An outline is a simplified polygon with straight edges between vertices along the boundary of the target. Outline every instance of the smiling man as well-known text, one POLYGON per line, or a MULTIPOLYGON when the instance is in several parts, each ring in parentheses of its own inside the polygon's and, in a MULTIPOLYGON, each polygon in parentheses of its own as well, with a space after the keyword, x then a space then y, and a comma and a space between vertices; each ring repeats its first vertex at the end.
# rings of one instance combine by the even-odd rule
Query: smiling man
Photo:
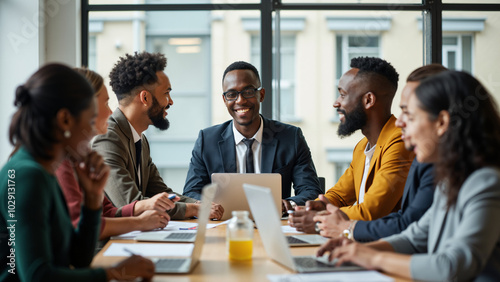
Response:
MULTIPOLYGON (((127 54, 116 63, 110 74, 110 83, 119 101, 119 106, 110 117, 108 123, 108 129, 106 134, 97 136, 93 143, 93 149, 100 153, 110 168, 111 172, 105 188, 106 195, 117 208, 132 203, 134 210, 142 210, 153 209, 167 211, 172 219, 181 219, 196 216, 200 205, 197 200, 178 194, 174 200, 169 199, 169 194, 175 194, 163 181, 150 155, 150 148, 146 136, 142 134, 151 125, 161 130, 166 130, 170 127, 166 111, 174 104, 170 94, 172 88, 169 78, 163 71, 166 66, 166 58, 160 53, 137 52, 133 55, 127 54)), ((213 204, 211 212, 211 218, 221 218, 223 212, 220 206, 213 204)))
POLYGON ((415 153, 406 150, 401 135, 401 129, 396 127, 395 123, 396 119, 391 113, 392 102, 398 86, 398 74, 391 64, 379 58, 367 57, 352 58, 351 69, 340 78, 338 86, 339 96, 333 105, 340 117, 340 124, 338 128, 339 137, 349 136, 359 129, 365 137, 355 146, 351 164, 335 185, 316 201, 310 201, 306 203, 306 210, 295 211, 294 216, 290 218, 290 225, 296 227, 300 231, 311 233, 320 233, 313 219, 317 211, 326 209, 326 204, 330 203, 337 207, 352 220, 373 220, 384 216, 399 209, 402 195, 409 169, 415 153))
POLYGON ((307 200, 315 199, 321 191, 320 186, 308 146, 300 128, 265 118, 259 114, 260 104, 265 98, 265 90, 261 86, 258 70, 251 64, 239 61, 228 66, 224 73, 222 83, 223 92, 222 98, 232 119, 224 123, 201 130, 193 150, 189 169, 183 194, 190 197, 200 199, 202 187, 211 181, 211 173, 280 173, 282 177, 282 212, 292 208, 297 205, 304 205, 307 200), (292 181, 296 196, 291 197, 291 189, 292 181))

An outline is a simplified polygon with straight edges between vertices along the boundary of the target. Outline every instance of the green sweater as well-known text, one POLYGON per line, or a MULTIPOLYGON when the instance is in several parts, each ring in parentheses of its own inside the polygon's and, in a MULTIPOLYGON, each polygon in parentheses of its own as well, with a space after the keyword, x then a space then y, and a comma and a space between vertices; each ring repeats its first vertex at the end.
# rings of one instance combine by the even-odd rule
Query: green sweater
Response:
POLYGON ((92 211, 83 207, 79 224, 76 230, 72 226, 63 194, 55 176, 49 173, 22 147, 6 164, 0 172, 0 281, 106 281, 106 274, 104 269, 92 269, 88 268, 92 260, 95 246, 99 231, 101 210, 92 211))

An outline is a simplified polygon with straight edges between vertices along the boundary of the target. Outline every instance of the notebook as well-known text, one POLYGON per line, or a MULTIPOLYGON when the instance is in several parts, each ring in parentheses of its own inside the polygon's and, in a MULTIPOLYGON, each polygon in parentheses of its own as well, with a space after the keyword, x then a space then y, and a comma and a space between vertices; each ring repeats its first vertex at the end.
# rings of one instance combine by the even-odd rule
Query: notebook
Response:
POLYGON ((202 201, 198 216, 198 226, 193 250, 190 257, 186 257, 152 258, 152 260, 155 264, 155 273, 189 273, 196 265, 199 261, 205 239, 206 226, 208 222, 210 213, 211 205, 217 188, 217 184, 211 184, 204 187, 202 191, 202 201))
POLYGON ((282 203, 281 196, 281 175, 277 173, 247 174, 231 173, 212 173, 212 183, 216 183, 218 186, 217 192, 214 199, 214 202, 221 205, 224 209, 224 213, 221 220, 231 219, 233 210, 244 210, 249 211, 251 220, 253 219, 243 188, 244 183, 269 187, 271 191, 273 205, 280 215, 282 203))
POLYGON ((308 256, 292 256, 286 239, 281 229, 281 222, 277 212, 272 208, 273 202, 272 195, 269 188, 248 184, 244 184, 244 191, 249 202, 250 207, 253 213, 258 230, 266 252, 273 260, 294 271, 303 273, 308 272, 322 272, 362 270, 365 268, 352 264, 345 264, 341 266, 335 266, 335 262, 328 262, 325 257, 318 258, 314 255, 308 256))

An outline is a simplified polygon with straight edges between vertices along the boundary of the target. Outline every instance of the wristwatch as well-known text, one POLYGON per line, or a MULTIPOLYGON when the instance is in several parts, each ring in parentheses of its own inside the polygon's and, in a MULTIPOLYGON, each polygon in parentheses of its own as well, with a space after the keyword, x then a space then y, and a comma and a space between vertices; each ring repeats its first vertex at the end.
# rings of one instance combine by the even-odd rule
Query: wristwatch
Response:
POLYGON ((321 222, 318 221, 316 222, 315 223, 315 230, 317 234, 318 232, 318 235, 321 231, 320 227, 319 229, 319 223, 321 222))
POLYGON ((349 225, 348 229, 343 230, 342 234, 343 236, 344 237, 350 240, 353 240, 354 242, 353 232, 354 226, 357 221, 358 220, 352 220, 349 225))

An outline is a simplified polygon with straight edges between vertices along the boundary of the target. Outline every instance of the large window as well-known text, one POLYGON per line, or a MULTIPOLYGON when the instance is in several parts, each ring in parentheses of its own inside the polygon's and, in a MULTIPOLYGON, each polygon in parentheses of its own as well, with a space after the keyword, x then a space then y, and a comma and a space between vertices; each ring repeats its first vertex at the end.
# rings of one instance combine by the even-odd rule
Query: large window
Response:
POLYGON ((166 72, 172 82, 174 106, 168 111, 171 127, 168 131, 160 132, 152 128, 146 132, 151 143, 153 159, 160 169, 166 183, 178 192, 182 190, 194 142, 200 129, 223 122, 231 118, 223 102, 221 82, 223 70, 232 62, 241 60, 253 63, 259 69, 263 85, 266 89, 266 98, 261 108, 264 116, 300 126, 309 145, 318 174, 326 177, 326 186, 331 187, 345 169, 355 144, 363 137, 359 132, 343 140, 336 136, 339 121, 332 105, 336 98, 338 80, 349 68, 350 59, 359 56, 377 56, 391 62, 400 75, 399 89, 394 100, 392 110, 395 115, 399 115, 399 95, 407 76, 413 69, 438 58, 449 68, 468 71, 481 78, 493 93, 500 93, 494 87, 500 79, 497 65, 500 55, 495 48, 500 30, 500 14, 497 6, 483 6, 485 11, 472 11, 471 6, 460 6, 468 0, 446 1, 460 4, 452 6, 455 11, 442 11, 442 22, 432 22, 431 12, 423 14, 427 1, 414 0, 394 1, 384 6, 387 1, 359 0, 334 1, 304 0, 269 1, 245 0, 212 1, 208 0, 131 0, 118 2, 111 0, 90 0, 88 19, 84 4, 84 18, 88 20, 88 29, 82 40, 85 46, 83 61, 104 76, 106 80, 113 65, 122 54, 145 50, 165 53, 168 59, 166 72), (424 32, 431 29, 429 23, 442 28, 442 45, 436 46, 424 32), (112 8, 114 4, 135 4, 126 7, 112 8), (296 5, 304 5, 304 9, 297 9, 296 5), (276 47, 279 34, 279 53, 276 47))

